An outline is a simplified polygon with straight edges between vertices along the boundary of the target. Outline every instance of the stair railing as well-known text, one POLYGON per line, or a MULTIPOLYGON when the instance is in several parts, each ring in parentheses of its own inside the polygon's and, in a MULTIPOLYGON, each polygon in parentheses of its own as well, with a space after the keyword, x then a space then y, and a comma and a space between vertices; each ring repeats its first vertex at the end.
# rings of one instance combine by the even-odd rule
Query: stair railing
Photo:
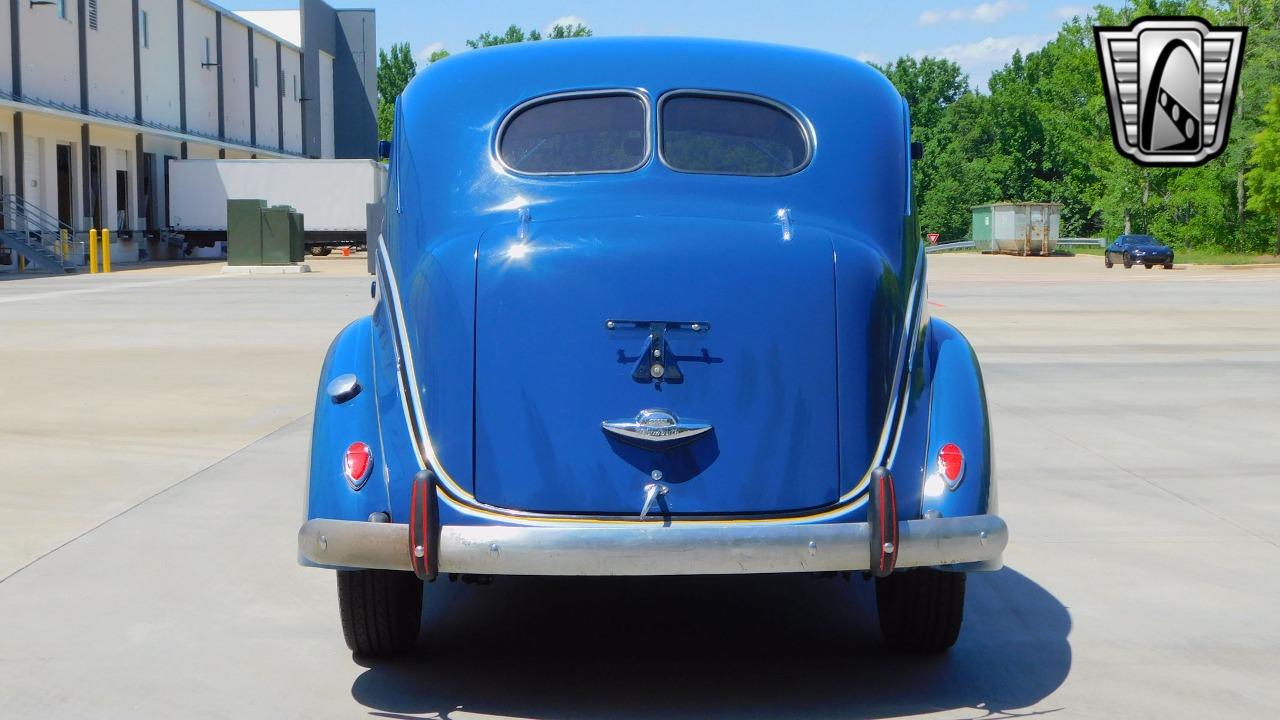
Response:
POLYGON ((36 245, 55 256, 65 264, 75 264, 73 248, 79 244, 75 239, 75 230, 69 225, 25 199, 13 194, 0 195, 0 213, 4 218, 4 231, 17 232, 28 245, 36 245))

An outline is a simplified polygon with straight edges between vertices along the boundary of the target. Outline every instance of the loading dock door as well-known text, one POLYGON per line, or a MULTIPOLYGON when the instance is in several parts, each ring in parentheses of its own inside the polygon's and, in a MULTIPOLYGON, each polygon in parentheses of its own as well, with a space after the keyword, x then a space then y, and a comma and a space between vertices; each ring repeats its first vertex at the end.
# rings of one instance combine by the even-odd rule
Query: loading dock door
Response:
POLYGON ((156 159, 154 153, 143 153, 142 178, 143 197, 142 202, 142 214, 145 219, 147 230, 154 231, 157 227, 155 190, 156 186, 155 179, 155 163, 156 159))
POLYGON ((73 221, 73 189, 74 185, 73 176, 72 150, 69 144, 59 144, 56 148, 57 178, 57 197, 58 219, 63 223, 72 227, 77 226, 73 221))
POLYGON ((99 146, 90 146, 90 212, 93 228, 103 228, 103 207, 102 198, 103 180, 102 176, 103 170, 103 148, 99 146))
POLYGON ((164 186, 165 208, 164 214, 165 222, 165 227, 171 227, 170 210, 171 205, 170 198, 170 162, 176 158, 169 156, 164 156, 164 163, 163 174, 164 186))
POLYGON ((130 229, 128 206, 129 194, 129 181, 127 171, 117 169, 116 174, 116 211, 117 219, 116 226, 118 230, 125 231, 130 229))
MULTIPOLYGON (((9 192, 7 182, 7 177, 5 173, 7 166, 7 156, 8 138, 5 133, 0 133, 0 197, 7 195, 9 192)), ((0 229, 4 229, 5 225, 4 214, 0 212, 0 229)))

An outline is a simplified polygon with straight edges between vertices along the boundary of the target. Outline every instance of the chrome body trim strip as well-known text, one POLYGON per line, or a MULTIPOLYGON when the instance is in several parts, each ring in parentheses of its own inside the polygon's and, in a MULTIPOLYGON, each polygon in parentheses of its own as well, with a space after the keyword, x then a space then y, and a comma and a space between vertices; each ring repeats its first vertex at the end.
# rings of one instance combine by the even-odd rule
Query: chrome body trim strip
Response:
MULTIPOLYGON (((855 571, 869 570, 870 526, 866 523, 712 526, 693 524, 666 525, 656 521, 628 526, 567 527, 443 526, 439 540, 439 570, 446 573, 564 576, 633 576, 855 571)), ((998 570, 1008 537, 1007 525, 998 515, 980 515, 905 521, 900 524, 898 568, 964 566, 968 569, 998 570)), ((408 525, 315 519, 304 524, 298 534, 299 553, 312 563, 324 567, 411 570, 408 525)))
POLYGON ((878 466, 892 467, 905 416, 910 375, 916 368, 909 366, 922 333, 918 331, 921 314, 927 308, 924 246, 920 245, 917 255, 907 308, 904 317, 904 324, 896 358, 892 391, 882 426, 881 436, 871 463, 858 484, 840 498, 841 502, 860 495, 868 486, 871 472, 878 466))

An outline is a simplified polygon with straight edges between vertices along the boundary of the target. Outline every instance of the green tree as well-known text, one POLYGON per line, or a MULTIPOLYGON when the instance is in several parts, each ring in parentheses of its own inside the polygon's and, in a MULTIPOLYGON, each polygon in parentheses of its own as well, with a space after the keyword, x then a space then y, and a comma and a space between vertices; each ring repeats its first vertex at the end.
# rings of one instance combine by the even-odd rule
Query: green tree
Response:
POLYGON ((555 24, 547 34, 546 39, 565 39, 585 37, 589 37, 594 34, 588 27, 580 23, 571 26, 559 24, 555 24))
POLYGON ((944 60, 903 58, 879 68, 897 86, 912 108, 913 138, 925 144, 925 158, 915 165, 915 187, 922 230, 940 232, 947 241, 967 235, 971 206, 996 201, 1056 201, 1063 204, 1062 234, 1107 237, 1125 231, 1153 233, 1175 245, 1257 253, 1271 248, 1278 215, 1265 200, 1251 197, 1269 186, 1267 152, 1257 145, 1277 132, 1264 109, 1280 75, 1280 3, 1276 0, 1132 0, 1122 9, 1099 5, 1086 17, 1069 19, 1043 48, 1023 56, 1017 53, 989 79, 987 93, 973 88, 944 60), (1148 168, 1139 166, 1114 149, 1093 39, 1093 25, 1126 25, 1137 17, 1154 14, 1203 16, 1215 25, 1248 25, 1249 32, 1228 148, 1220 157, 1198 168, 1148 168))
POLYGON ((1249 32, 1243 55, 1232 123, 1232 130, 1224 161, 1234 175, 1232 184, 1235 220, 1233 224, 1236 237, 1230 243, 1241 249, 1262 248, 1250 238, 1265 235, 1260 215, 1252 212, 1253 218, 1246 214, 1248 195, 1245 178, 1254 138, 1259 130, 1259 122, 1276 78, 1280 76, 1280 4, 1275 0, 1229 0, 1205 15, 1214 23, 1248 26, 1249 32))
MULTIPOLYGON (((535 29, 524 31, 516 25, 512 24, 500 35, 487 32, 478 35, 475 39, 467 40, 466 45, 471 49, 475 49, 531 41, 538 41, 543 39, 542 33, 535 29)), ((592 31, 587 27, 579 23, 572 26, 557 24, 552 27, 546 35, 546 39, 562 39, 592 36, 592 31)))
POLYGON ((376 79, 377 89, 377 120, 380 139, 390 139, 393 129, 395 101, 416 74, 417 68, 408 43, 395 43, 387 50, 379 50, 376 79))
POLYGON ((916 165, 913 174, 913 191, 920 205, 920 229, 924 232, 939 232, 945 241, 960 239, 967 230, 967 222, 960 222, 960 209, 970 194, 957 184, 955 159, 943 152, 943 145, 936 140, 952 138, 955 128, 940 129, 948 107, 969 93, 969 79, 955 62, 938 58, 905 56, 883 66, 872 64, 891 81, 907 101, 912 121, 912 139, 925 147, 925 159, 916 165))
POLYGON ((948 106, 955 102, 969 90, 969 79, 956 63, 949 60, 926 56, 918 59, 914 57, 905 56, 883 66, 871 64, 889 79, 908 102, 914 131, 926 131, 937 125, 942 114, 948 106))
MULTIPOLYGON (((377 117, 380 139, 390 139, 394 124, 395 100, 418 71, 407 42, 392 45, 389 52, 380 50, 377 79, 378 93, 377 117)), ((526 31, 513 24, 502 34, 485 32, 465 42, 468 48, 475 49, 522 42, 543 40, 545 35, 535 29, 526 31)), ((581 23, 570 26, 556 23, 546 34, 545 39, 562 39, 592 36, 593 32, 581 23)), ((432 52, 422 65, 427 66, 449 57, 451 53, 443 48, 432 52)))
POLYGON ((1250 156, 1251 167, 1246 176, 1249 194, 1248 209, 1273 216, 1276 223, 1276 241, 1274 254, 1280 256, 1280 84, 1272 88, 1270 101, 1266 106, 1260 121, 1261 129, 1252 139, 1254 148, 1250 156))
POLYGON ((387 102, 379 98, 377 102, 376 111, 376 120, 378 128, 378 135, 380 140, 387 140, 391 139, 394 127, 394 118, 395 104, 387 102))

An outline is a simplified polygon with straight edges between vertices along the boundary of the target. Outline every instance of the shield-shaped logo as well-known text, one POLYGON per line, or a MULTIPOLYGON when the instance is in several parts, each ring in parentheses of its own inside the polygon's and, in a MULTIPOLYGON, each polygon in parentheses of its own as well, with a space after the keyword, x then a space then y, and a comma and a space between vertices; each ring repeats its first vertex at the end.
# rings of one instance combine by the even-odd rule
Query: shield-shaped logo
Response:
POLYGON ((1113 140, 1118 151, 1144 166, 1197 166, 1217 157, 1226 147, 1247 31, 1244 27, 1213 27, 1199 17, 1143 17, 1127 27, 1095 27, 1095 41, 1110 115, 1113 140))

